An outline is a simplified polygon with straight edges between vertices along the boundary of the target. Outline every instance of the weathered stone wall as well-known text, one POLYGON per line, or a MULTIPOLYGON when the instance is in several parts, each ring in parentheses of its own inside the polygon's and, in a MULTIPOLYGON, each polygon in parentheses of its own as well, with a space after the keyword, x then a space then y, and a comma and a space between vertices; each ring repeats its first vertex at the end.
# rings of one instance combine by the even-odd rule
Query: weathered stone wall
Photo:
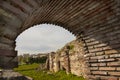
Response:
POLYGON ((83 45, 82 41, 78 42, 80 41, 77 40, 73 41, 67 44, 61 49, 59 50, 55 53, 53 53, 53 52, 49 54, 49 59, 50 71, 56 72, 60 70, 67 70, 65 71, 69 74, 70 73, 80 76, 88 77, 87 76, 87 68, 88 70, 86 63, 86 61, 84 55, 85 54, 83 45), (51 70, 51 66, 52 64, 52 68, 51 70))
POLYGON ((19 32, 17 27, 20 27, 21 23, 21 21, 14 15, 8 11, 5 10, 0 7, 0 67, 7 69, 10 69, 18 66, 17 55, 17 51, 15 51, 15 45, 16 47, 15 42, 15 40, 13 40, 17 35, 18 31, 19 32))

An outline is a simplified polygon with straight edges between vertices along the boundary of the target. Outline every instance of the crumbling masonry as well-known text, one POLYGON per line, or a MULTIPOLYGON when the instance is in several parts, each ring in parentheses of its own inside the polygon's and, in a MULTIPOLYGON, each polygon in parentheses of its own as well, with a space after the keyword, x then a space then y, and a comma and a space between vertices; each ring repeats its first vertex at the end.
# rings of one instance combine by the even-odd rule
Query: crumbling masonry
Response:
POLYGON ((87 75, 88 72, 89 74, 89 70, 87 64, 86 60, 87 61, 84 56, 84 49, 82 41, 75 40, 69 43, 61 49, 56 52, 53 52, 49 53, 49 58, 48 56, 47 64, 49 65, 48 69, 53 72, 57 72, 61 70, 65 70, 67 74, 71 73, 79 76, 84 76, 85 78, 89 77, 87 75))

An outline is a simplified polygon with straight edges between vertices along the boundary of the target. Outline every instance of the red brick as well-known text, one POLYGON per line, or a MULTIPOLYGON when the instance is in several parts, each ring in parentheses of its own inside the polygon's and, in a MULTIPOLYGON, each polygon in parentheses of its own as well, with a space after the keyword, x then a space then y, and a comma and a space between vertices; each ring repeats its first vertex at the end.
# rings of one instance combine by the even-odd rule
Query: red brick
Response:
POLYGON ((103 50, 110 50, 112 48, 110 46, 106 46, 101 48, 103 48, 103 50))
POLYGON ((106 66, 106 63, 92 63, 89 65, 94 66, 106 66))
POLYGON ((99 56, 104 54, 103 50, 102 52, 96 52, 96 55, 99 56))
POLYGON ((116 58, 120 57, 120 54, 114 54, 109 56, 112 58, 116 58))
POLYGON ((118 53, 118 51, 114 50, 108 50, 104 52, 106 53, 104 54, 109 54, 118 53))
POLYGON ((117 70, 120 71, 120 67, 117 67, 117 70))
POLYGON ((102 76, 101 79, 102 80, 118 80, 118 78, 116 77, 107 76, 106 78, 106 76, 102 76))
POLYGON ((98 70, 98 67, 91 67, 90 70, 98 70))
POLYGON ((107 62, 116 61, 116 59, 112 58, 114 59, 99 59, 98 62, 107 62))
POLYGON ((92 71, 92 74, 96 74, 103 75, 107 75, 107 72, 105 71, 92 71))
POLYGON ((96 57, 91 57, 89 58, 94 60, 95 59, 104 59, 104 56, 94 56, 96 57))
POLYGON ((97 48, 89 50, 89 52, 95 52, 102 51, 102 48, 97 48))
POLYGON ((117 68, 113 67, 99 67, 99 70, 109 71, 107 70, 112 71, 116 69, 117 68))
POLYGON ((120 62, 110 62, 106 64, 108 65, 106 66, 120 66, 120 62))
POLYGON ((120 72, 108 72, 109 75, 116 76, 120 76, 120 72))
POLYGON ((98 62, 98 60, 88 60, 88 62, 98 62))

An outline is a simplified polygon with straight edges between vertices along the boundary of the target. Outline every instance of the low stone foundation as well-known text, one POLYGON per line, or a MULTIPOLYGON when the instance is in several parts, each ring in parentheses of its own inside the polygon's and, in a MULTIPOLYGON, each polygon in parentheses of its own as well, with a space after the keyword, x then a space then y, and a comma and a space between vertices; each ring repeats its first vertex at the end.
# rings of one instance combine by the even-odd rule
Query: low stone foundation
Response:
POLYGON ((0 75, 0 80, 33 80, 33 79, 22 75, 19 73, 12 70, 4 70, 0 73, 3 75, 0 75))

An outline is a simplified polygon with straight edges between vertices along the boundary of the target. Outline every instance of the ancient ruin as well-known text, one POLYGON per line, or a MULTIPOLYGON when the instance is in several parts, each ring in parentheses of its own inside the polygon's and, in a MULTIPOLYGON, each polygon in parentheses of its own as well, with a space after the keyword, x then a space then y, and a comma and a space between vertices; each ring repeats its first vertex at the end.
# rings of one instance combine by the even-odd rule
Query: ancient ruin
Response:
POLYGON ((46 23, 47 24, 51 24, 58 25, 64 28, 74 34, 78 39, 83 41, 85 54, 84 52, 84 58, 88 61, 86 61, 89 71, 87 74, 89 80, 119 80, 120 78, 120 0, 0 0, 0 67, 1 67, 5 69, 11 69, 15 67, 17 67, 17 63, 18 63, 16 59, 17 53, 15 50, 15 40, 19 34, 20 34, 25 30, 33 26, 34 25, 46 23))
POLYGON ((86 61, 87 61, 84 56, 84 49, 82 41, 75 40, 67 44, 61 49, 56 52, 53 52, 49 53, 48 61, 47 62, 49 66, 48 69, 53 72, 57 72, 61 70, 66 70, 67 75, 68 74, 71 73, 76 75, 78 76, 82 76, 86 78, 87 78, 87 74, 89 71, 86 61))

